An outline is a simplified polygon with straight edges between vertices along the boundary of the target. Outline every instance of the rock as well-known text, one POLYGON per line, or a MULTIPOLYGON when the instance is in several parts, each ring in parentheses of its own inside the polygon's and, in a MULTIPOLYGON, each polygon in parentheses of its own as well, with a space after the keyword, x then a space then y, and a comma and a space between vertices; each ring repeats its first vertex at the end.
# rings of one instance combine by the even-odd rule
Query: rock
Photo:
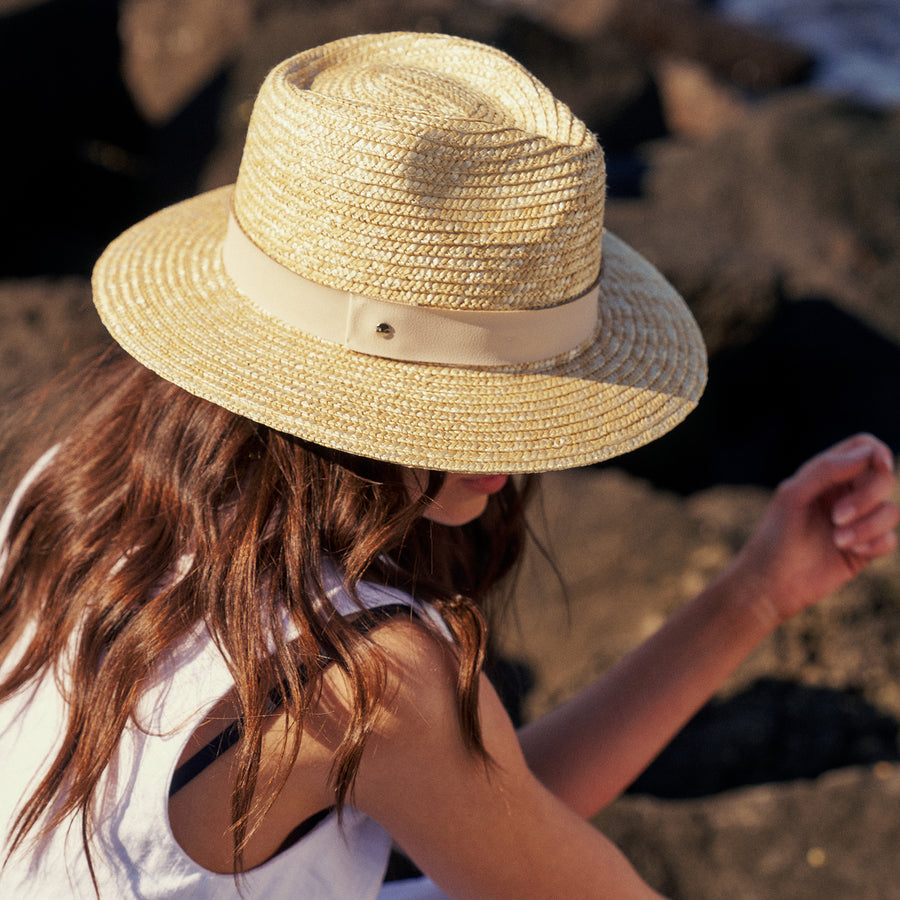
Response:
POLYGON ((110 238, 133 221, 133 210, 140 205, 144 183, 148 134, 120 79, 116 0, 84 0, 76 4, 61 0, 0 9, 0 79, 4 85, 4 139, 0 144, 0 166, 4 172, 3 207, 7 227, 0 255, 0 276, 88 273, 94 257, 110 238))
POLYGON ((608 668, 661 625, 668 614, 699 591, 728 561, 742 542, 765 503, 767 492, 753 488, 719 489, 719 496, 703 494, 707 501, 694 507, 683 497, 655 489, 649 483, 623 472, 616 462, 592 468, 543 475, 539 501, 530 518, 537 537, 555 563, 559 577, 535 545, 531 548, 517 583, 515 615, 500 647, 507 658, 524 664, 531 671, 534 687, 527 699, 526 715, 539 715, 608 668))
POLYGON ((900 720, 900 568, 900 560, 892 556, 880 561, 842 591, 839 597, 830 599, 788 623, 779 631, 777 639, 761 648, 742 670, 741 677, 733 682, 732 691, 745 690, 762 677, 771 677, 815 691, 845 692, 856 702, 863 703, 878 714, 890 716, 895 724, 900 720))
POLYGON ((522 13, 547 24, 560 34, 575 40, 579 40, 593 36, 613 23, 621 14, 625 4, 620 0, 495 0, 495 5, 514 13, 522 13))
POLYGON ((123 67, 124 77, 138 108, 148 122, 160 124, 170 119, 219 71, 226 66, 243 42, 251 24, 257 0, 236 0, 223 4, 216 0, 125 0, 120 7, 120 31, 123 47, 123 67))
POLYGON ((6 402, 25 391, 42 384, 61 372, 75 356, 104 342, 107 335, 92 306, 90 284, 85 278, 73 277, 58 279, 36 279, 0 282, 0 403, 6 402))
POLYGON ((515 9, 530 15, 571 40, 580 41, 590 40, 605 32, 617 32, 644 53, 689 59, 701 63, 717 76, 747 88, 764 91, 802 82, 809 76, 814 62, 811 54, 791 43, 721 17, 700 3, 689 0, 554 0, 548 3, 539 3, 534 0, 507 0, 501 4, 504 9, 515 9))
POLYGON ((664 801, 630 795, 614 803, 595 820, 601 830, 617 843, 649 882, 672 900, 720 900, 724 897, 759 900, 785 897, 791 900, 895 900, 900 897, 896 865, 896 848, 900 833, 896 810, 900 797, 900 767, 888 762, 872 767, 856 767, 834 771, 814 780, 748 788, 698 800, 664 801))
POLYGON ((753 91, 768 91, 804 82, 812 70, 814 61, 811 54, 791 43, 723 18, 700 5, 681 2, 660 2, 656 0, 630 0, 621 4, 620 14, 612 24, 634 44, 649 54, 684 58, 701 63, 716 76, 753 91))
MULTIPOLYGON (((853 103, 804 91, 785 94, 758 108, 755 113, 708 141, 697 145, 671 144, 651 151, 644 186, 649 206, 643 211, 648 222, 669 222, 673 235, 691 221, 695 232, 704 227, 711 243, 727 243, 773 259, 785 271, 787 292, 794 297, 821 296, 834 300, 893 339, 900 339, 900 310, 893 301, 890 285, 900 257, 900 175, 894 161, 900 156, 900 117, 853 103)), ((610 212, 611 222, 617 217, 614 207, 610 212)))
POLYGON ((662 57, 657 63, 655 70, 666 124, 672 134, 689 138, 708 138, 740 120, 747 113, 747 102, 738 90, 712 75, 708 68, 700 63, 675 57, 662 57))
POLYGON ((52 392, 48 403, 37 406, 22 401, 32 391, 39 390, 56 376, 75 374, 77 370, 70 365, 79 357, 105 345, 109 339, 93 308, 89 282, 83 277, 71 276, 64 278, 41 278, 13 281, 0 281, 0 506, 4 503, 12 489, 44 447, 36 448, 33 444, 35 433, 49 438, 45 425, 47 416, 64 429, 67 420, 58 414, 57 394, 52 392))

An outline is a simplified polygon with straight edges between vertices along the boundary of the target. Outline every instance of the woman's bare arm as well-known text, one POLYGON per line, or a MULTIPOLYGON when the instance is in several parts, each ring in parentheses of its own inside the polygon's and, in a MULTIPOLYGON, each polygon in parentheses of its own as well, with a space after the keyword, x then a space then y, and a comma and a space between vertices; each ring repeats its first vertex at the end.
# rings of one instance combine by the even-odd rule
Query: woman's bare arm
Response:
POLYGON ((520 738, 529 766, 547 787, 582 816, 592 815, 627 787, 750 652, 783 621, 837 589, 873 559, 895 549, 898 511, 888 498, 894 487, 893 461, 889 449, 869 435, 858 435, 813 458, 779 488, 758 528, 734 562, 699 597, 676 613, 659 631, 612 670, 567 703, 521 730, 520 738))
MULTIPOLYGON (((450 897, 512 900, 566 897, 598 900, 651 900, 659 896, 642 881, 618 849, 543 786, 527 767, 514 728, 490 684, 482 678, 479 709, 484 742, 491 759, 487 763, 465 745, 456 713, 454 659, 448 648, 420 626, 408 622, 385 625, 374 634, 388 656, 389 712, 380 716, 361 763, 352 804, 380 822, 421 869, 450 897)), ((331 673, 321 711, 328 722, 338 722, 346 705, 340 672, 331 673)))

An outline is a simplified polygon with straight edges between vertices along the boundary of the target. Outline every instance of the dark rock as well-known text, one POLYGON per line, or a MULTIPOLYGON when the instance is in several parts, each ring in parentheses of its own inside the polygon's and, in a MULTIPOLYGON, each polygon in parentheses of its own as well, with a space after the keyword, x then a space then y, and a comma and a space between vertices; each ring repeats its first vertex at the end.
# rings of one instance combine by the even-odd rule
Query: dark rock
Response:
POLYGON ((621 3, 618 15, 613 19, 612 26, 627 37, 634 45, 651 54, 681 57, 700 62, 714 74, 743 87, 759 91, 768 91, 806 81, 815 64, 811 54, 795 45, 723 18, 700 5, 654 0, 629 0, 621 3))
POLYGON ((885 761, 900 761, 897 719, 874 707, 854 693, 766 678, 756 682, 741 692, 708 704, 684 729, 629 790, 635 793, 674 798, 683 798, 715 794, 741 786, 815 777, 835 768, 885 761))
MULTIPOLYGON (((900 349, 895 342, 832 303, 818 298, 779 304, 775 314, 748 342, 743 334, 740 344, 730 348, 720 345, 711 361, 708 386, 699 406, 680 427, 651 444, 620 458, 616 464, 663 487, 687 493, 715 484, 751 483, 772 487, 793 472, 806 458, 849 434, 862 430, 876 433, 895 448, 900 447, 900 419, 895 415, 893 399, 900 393, 900 349)), ((727 296, 720 296, 722 313, 729 309, 727 296)))
POLYGON ((569 39, 577 41, 591 40, 604 33, 616 32, 642 52, 654 56, 673 56, 698 61, 718 76, 755 90, 770 90, 802 82, 809 76, 814 64, 812 55, 794 44, 721 17, 701 3, 690 0, 557 0, 541 3, 530 0, 504 0, 502 7, 523 11, 569 39))
POLYGON ((119 76, 120 53, 116 0, 85 0, 76 4, 61 0, 49 0, 0 13, 0 80, 4 86, 4 137, 0 145, 0 166, 3 172, 4 239, 0 253, 0 276, 26 276, 49 273, 87 272, 91 260, 114 235, 131 223, 134 209, 142 205, 149 135, 119 76))

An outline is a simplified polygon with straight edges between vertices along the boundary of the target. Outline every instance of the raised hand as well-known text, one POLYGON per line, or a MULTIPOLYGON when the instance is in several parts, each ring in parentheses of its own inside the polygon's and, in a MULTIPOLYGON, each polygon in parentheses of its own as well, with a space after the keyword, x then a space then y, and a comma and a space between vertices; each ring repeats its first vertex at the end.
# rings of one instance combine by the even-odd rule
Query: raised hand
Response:
POLYGON ((898 543, 894 530, 900 520, 897 506, 890 500, 895 484, 893 455, 887 446, 870 434, 859 434, 839 443, 809 460, 791 477, 780 485, 762 520, 732 566, 732 573, 738 575, 777 619, 781 622, 845 584, 872 560, 892 551, 898 543))

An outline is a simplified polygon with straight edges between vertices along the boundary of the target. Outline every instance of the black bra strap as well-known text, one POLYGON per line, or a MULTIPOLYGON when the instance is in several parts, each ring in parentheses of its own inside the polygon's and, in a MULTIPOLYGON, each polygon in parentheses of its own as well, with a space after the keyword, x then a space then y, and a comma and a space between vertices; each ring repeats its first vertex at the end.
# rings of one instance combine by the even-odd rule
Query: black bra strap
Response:
MULTIPOLYGON (((221 732, 180 766, 176 769, 170 784, 169 799, 205 769, 237 743, 242 733, 242 720, 238 719, 230 724, 221 732)), ((362 612, 356 622, 361 633, 365 634, 377 626, 401 614, 410 617, 418 616, 413 607, 402 603, 396 603, 372 608, 362 612)), ((281 705, 283 695, 280 685, 269 693, 270 704, 273 711, 281 705)), ((320 669, 326 668, 333 660, 323 653, 318 659, 320 669)))
POLYGON ((169 794, 170 798, 222 755, 239 740, 241 730, 239 724, 236 720, 226 727, 223 731, 175 770, 170 786, 169 794))
POLYGON ((293 829, 288 835, 276 851, 274 855, 281 853, 303 838, 334 811, 334 806, 329 806, 310 816, 293 829))

